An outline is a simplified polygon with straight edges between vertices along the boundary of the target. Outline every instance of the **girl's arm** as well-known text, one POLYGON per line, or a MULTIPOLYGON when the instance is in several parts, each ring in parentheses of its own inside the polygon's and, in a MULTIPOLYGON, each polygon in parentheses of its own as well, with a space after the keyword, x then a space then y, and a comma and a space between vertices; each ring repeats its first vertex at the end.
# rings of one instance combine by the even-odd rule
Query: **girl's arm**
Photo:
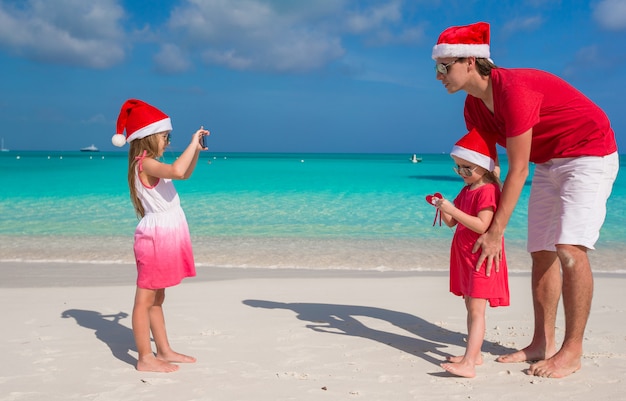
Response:
MULTIPOLYGON (((187 169, 185 176, 185 180, 186 179, 190 178, 192 174, 195 169, 199 156, 200 150, 205 150, 208 148, 204 148, 203 149, 201 145, 195 152, 195 156, 187 169)), ((202 143, 202 137, 210 135, 210 131, 204 129, 202 125, 200 129, 194 136, 195 139, 195 135, 199 133, 196 143, 202 143)), ((194 139, 191 140, 190 147, 194 143, 194 139)))
POLYGON ((479 234, 482 234, 486 232, 490 225, 494 214, 494 209, 490 207, 480 210, 476 216, 469 215, 459 209, 452 203, 446 199, 443 199, 438 202, 437 206, 442 213, 442 220, 444 220, 448 226, 453 226, 448 223, 448 219, 460 224, 479 234))
POLYGON ((192 138, 188 146, 178 158, 171 164, 163 163, 155 159, 147 158, 143 160, 143 169, 146 174, 153 177, 175 179, 181 180, 188 179, 192 174, 195 168, 202 147, 200 141, 202 136, 209 135, 209 131, 205 130, 201 128, 193 134, 192 138))

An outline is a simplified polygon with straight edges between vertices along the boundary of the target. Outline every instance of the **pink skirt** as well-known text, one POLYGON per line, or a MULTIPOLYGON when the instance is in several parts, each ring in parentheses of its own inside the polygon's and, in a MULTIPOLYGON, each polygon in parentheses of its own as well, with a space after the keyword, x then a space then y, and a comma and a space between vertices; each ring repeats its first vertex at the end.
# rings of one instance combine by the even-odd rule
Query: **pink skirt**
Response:
POLYGON ((182 208, 178 207, 170 211, 157 213, 149 213, 144 216, 136 228, 134 239, 134 251, 137 269, 137 286, 146 289, 159 289, 173 286, 179 284, 185 277, 192 277, 196 275, 194 260, 188 225, 182 208))

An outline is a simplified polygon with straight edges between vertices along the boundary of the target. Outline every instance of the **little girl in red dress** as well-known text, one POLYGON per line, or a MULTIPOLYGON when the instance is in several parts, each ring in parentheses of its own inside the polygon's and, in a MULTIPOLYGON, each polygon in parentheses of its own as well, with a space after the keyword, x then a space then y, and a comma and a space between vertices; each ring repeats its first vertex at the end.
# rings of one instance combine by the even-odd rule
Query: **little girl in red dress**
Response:
POLYGON ((504 237, 502 245, 502 258, 499 265, 499 270, 487 269, 486 263, 476 267, 480 252, 472 253, 477 238, 489 228, 497 207, 500 195, 500 182, 495 172, 496 148, 495 142, 486 138, 474 129, 458 141, 453 148, 451 155, 456 164, 454 171, 463 178, 465 185, 452 203, 442 197, 429 197, 430 201, 440 212, 442 221, 451 227, 457 225, 451 246, 450 263, 450 290, 453 294, 464 297, 467 312, 468 335, 466 353, 462 356, 449 357, 447 362, 440 365, 448 372, 463 377, 475 377, 475 365, 482 364, 481 348, 485 330, 485 313, 487 301, 491 307, 509 306, 509 295, 507 265, 504 250, 504 237))

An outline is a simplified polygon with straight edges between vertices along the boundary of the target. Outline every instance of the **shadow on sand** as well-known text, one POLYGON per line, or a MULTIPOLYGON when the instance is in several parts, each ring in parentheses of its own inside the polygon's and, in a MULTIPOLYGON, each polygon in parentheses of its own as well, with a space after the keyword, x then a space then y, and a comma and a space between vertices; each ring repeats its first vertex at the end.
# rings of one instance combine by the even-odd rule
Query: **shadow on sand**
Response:
POLYGON ((136 351, 136 348, 132 330, 127 327, 120 324, 120 320, 128 317, 128 313, 122 312, 111 315, 104 315, 95 311, 75 309, 70 309, 62 312, 61 318, 74 318, 78 325, 93 330, 96 337, 108 346, 114 356, 118 359, 135 367, 137 362, 136 358, 130 355, 128 351, 136 351))
MULTIPOLYGON (((297 314, 298 319, 309 322, 306 327, 317 332, 351 336, 364 338, 376 341, 421 358, 438 366, 447 357, 452 355, 444 350, 450 345, 454 345, 465 348, 465 334, 448 330, 411 314, 374 307, 315 303, 286 303, 261 300, 243 300, 245 305, 257 308, 290 310, 297 314), (407 332, 406 335, 388 332, 371 328, 359 321, 358 317, 372 318, 387 322, 407 332)), ((482 351, 498 355, 516 351, 496 343, 484 341, 482 351)))

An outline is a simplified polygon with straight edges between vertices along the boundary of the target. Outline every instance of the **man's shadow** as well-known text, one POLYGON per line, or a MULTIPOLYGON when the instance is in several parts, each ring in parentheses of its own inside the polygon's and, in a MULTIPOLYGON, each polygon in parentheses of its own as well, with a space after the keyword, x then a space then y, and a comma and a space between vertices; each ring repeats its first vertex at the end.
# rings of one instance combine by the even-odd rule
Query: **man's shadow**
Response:
MULTIPOLYGON (((298 319, 310 322, 306 327, 317 332, 344 335, 365 338, 376 341, 421 358, 438 366, 445 358, 454 355, 444 350, 450 345, 466 348, 465 334, 448 330, 411 314, 374 307, 315 303, 287 303, 259 300, 243 300, 244 305, 258 308, 291 310, 296 313, 298 319), (372 318, 387 322, 405 331, 411 335, 398 334, 371 328, 360 322, 357 317, 372 318)), ((489 341, 484 341, 482 351, 498 355, 513 352, 514 350, 489 341)))
POLYGON ((62 312, 61 318, 74 318, 80 326, 93 330, 96 337, 108 346, 114 356, 118 359, 135 367, 137 360, 129 354, 129 351, 136 351, 136 348, 132 330, 120 324, 120 320, 129 316, 125 312, 109 315, 104 315, 95 311, 75 309, 70 309, 62 312))

